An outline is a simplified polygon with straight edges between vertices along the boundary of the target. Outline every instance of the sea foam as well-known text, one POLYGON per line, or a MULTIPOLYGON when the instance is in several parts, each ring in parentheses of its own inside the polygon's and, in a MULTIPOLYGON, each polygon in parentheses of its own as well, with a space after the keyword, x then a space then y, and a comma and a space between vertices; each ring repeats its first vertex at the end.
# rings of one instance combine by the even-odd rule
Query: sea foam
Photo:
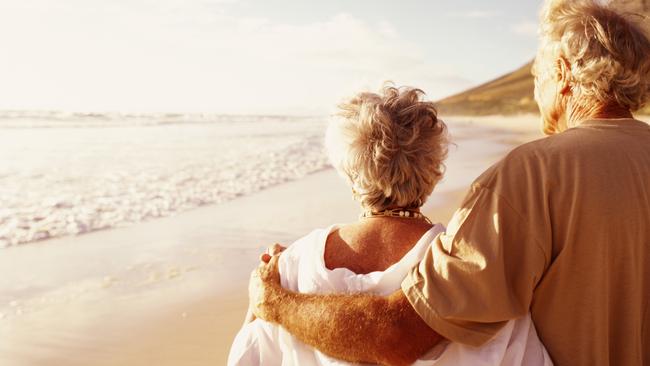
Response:
POLYGON ((131 224, 145 220, 166 216, 208 204, 215 204, 253 193, 274 185, 300 178, 329 166, 323 146, 325 118, 267 117, 242 117, 198 115, 101 115, 6 112, 0 116, 0 226, 0 247, 14 245, 67 235, 73 235, 131 224))

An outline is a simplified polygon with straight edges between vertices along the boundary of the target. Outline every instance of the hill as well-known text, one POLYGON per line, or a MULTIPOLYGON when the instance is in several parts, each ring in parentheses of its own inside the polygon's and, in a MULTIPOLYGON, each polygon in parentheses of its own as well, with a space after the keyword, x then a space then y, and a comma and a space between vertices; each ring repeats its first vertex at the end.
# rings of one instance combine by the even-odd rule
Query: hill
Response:
MULTIPOLYGON (((538 108, 534 100, 534 82, 531 73, 532 61, 514 72, 461 93, 441 100, 437 103, 442 115, 473 115, 477 116, 498 114, 503 115, 508 115, 530 113, 539 113, 538 108)), ((628 14, 639 14, 650 16, 650 0, 612 0, 612 4, 623 13, 628 14)), ((640 114, 650 115, 650 104, 640 114)), ((650 33, 650 21, 646 29, 650 33)), ((639 18, 635 15, 634 18, 639 18)))
MULTIPOLYGON (((456 95, 449 97, 436 103, 442 115, 463 115, 474 116, 497 115, 510 115, 534 113, 539 113, 537 105, 534 99, 534 81, 531 73, 532 61, 517 70, 506 75, 456 95)), ((638 114, 650 115, 650 103, 638 114)))
POLYGON ((538 108, 533 96, 534 82, 531 73, 532 61, 517 70, 511 73, 456 95, 443 99, 437 103, 441 113, 445 115, 493 115, 497 114, 506 115, 529 113, 538 113, 538 108))

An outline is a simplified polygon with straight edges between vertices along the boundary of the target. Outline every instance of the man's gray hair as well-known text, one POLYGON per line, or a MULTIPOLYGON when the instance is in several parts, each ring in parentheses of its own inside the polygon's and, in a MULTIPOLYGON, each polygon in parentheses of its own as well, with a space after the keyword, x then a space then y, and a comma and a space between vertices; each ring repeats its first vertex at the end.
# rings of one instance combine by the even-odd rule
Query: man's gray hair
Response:
POLYGON ((570 65, 572 78, 571 83, 573 95, 579 103, 609 103, 614 102, 634 112, 642 108, 650 98, 650 42, 640 23, 649 19, 639 15, 618 13, 612 6, 597 0, 546 0, 542 11, 540 27, 541 47, 540 51, 552 51, 554 55, 564 57, 570 65))

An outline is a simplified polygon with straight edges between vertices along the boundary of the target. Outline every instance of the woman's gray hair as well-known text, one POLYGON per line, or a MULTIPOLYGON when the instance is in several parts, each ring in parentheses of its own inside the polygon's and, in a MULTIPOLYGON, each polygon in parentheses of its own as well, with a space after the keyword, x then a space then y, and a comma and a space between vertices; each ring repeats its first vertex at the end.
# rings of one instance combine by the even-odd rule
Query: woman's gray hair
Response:
POLYGON ((340 113, 330 124, 327 132, 326 145, 331 162, 343 176, 347 178, 352 186, 355 197, 367 209, 378 211, 393 207, 416 208, 422 206, 443 175, 448 142, 446 125, 437 116, 437 111, 432 102, 422 101, 423 92, 418 89, 404 88, 400 89, 388 86, 383 89, 382 94, 362 93, 339 105, 340 113))
POLYGON ((570 65, 572 78, 571 83, 573 95, 579 103, 609 103, 614 102, 634 112, 642 108, 650 97, 650 41, 638 21, 649 21, 644 16, 618 13, 610 6, 595 0, 546 0, 541 17, 540 34, 542 42, 540 51, 553 51, 554 55, 564 57, 570 65))

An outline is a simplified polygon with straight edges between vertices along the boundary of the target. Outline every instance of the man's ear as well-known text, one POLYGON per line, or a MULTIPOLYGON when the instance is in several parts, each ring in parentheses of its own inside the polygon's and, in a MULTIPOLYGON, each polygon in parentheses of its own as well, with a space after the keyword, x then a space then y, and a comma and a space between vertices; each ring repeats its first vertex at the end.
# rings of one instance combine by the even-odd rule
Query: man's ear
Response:
POLYGON ((571 81, 572 77, 570 64, 567 59, 563 56, 559 56, 556 62, 556 73, 557 81, 560 87, 558 92, 563 95, 568 95, 571 91, 571 81))

